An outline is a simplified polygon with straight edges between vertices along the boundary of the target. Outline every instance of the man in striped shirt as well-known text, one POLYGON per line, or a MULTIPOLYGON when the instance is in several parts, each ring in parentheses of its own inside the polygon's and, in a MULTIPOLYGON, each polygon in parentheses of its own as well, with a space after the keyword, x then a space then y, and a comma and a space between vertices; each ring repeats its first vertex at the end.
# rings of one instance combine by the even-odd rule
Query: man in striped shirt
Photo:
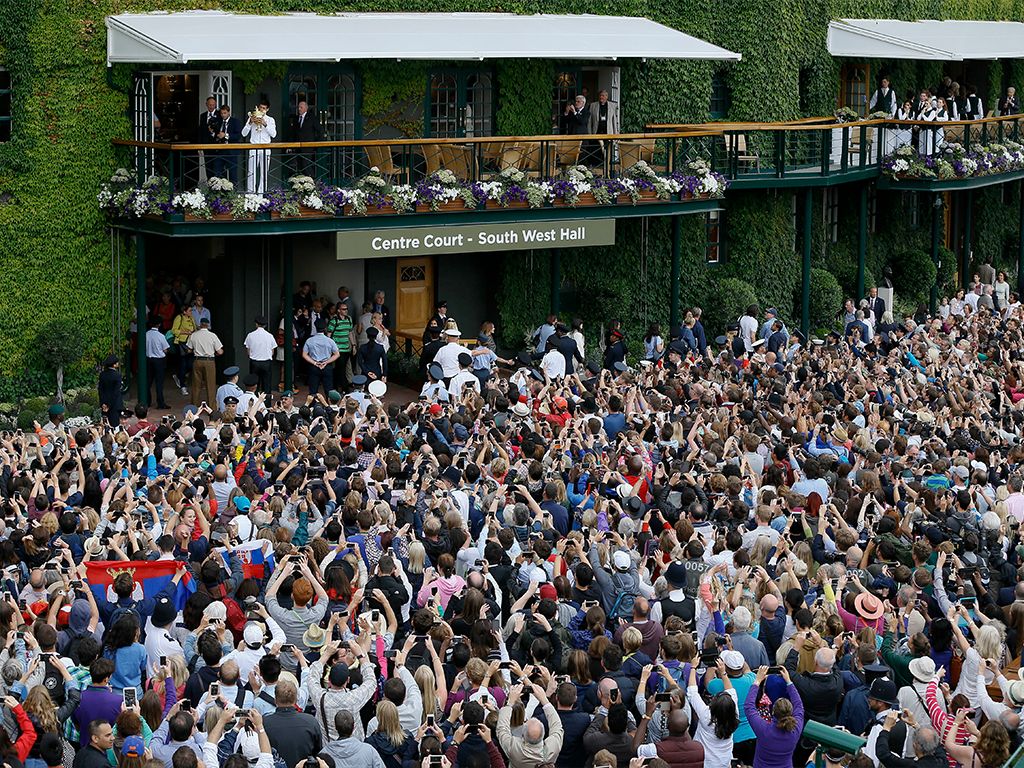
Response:
POLYGON ((337 302, 335 316, 331 318, 325 331, 326 335, 336 343, 340 354, 334 365, 334 385, 340 392, 349 392, 350 386, 347 375, 347 366, 352 353, 351 338, 354 323, 349 314, 348 304, 344 302, 337 302))

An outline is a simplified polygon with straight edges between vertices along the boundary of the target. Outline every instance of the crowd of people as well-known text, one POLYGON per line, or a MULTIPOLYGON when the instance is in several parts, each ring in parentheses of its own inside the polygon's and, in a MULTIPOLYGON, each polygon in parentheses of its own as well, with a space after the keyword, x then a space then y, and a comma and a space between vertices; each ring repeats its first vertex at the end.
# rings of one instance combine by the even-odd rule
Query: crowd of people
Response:
MULTIPOLYGON (((0 504, 2 761, 11 768, 414 768, 803 767, 823 742, 826 765, 998 768, 1020 744, 1024 627, 1021 306, 1011 298, 896 323, 872 289, 843 332, 812 341, 789 331, 775 310, 752 307, 722 336, 707 340, 697 307, 665 335, 654 325, 629 348, 622 324, 609 325, 602 363, 586 359, 583 322, 545 318, 530 350, 503 360, 489 347, 491 326, 469 345, 443 305, 425 330, 423 393, 407 405, 383 401, 361 380, 302 396, 289 391, 225 398, 152 423, 144 405, 108 423, 68 430, 59 404, 36 430, 0 435, 0 504), (88 582, 92 561, 165 561, 175 576, 154 593, 114 563, 109 587, 88 582), (262 567, 243 560, 255 542, 265 556, 262 567)), ((370 325, 388 328, 388 309, 379 295, 370 325)))

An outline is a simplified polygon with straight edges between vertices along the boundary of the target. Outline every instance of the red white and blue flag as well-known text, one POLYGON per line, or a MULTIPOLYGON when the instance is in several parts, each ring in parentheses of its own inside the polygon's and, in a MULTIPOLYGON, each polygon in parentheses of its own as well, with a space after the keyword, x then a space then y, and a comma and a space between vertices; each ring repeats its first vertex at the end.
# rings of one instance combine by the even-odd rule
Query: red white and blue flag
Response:
MULTIPOLYGON (((261 580, 267 575, 266 571, 272 573, 274 569, 274 555, 272 542, 263 539, 247 542, 236 547, 234 551, 242 564, 245 577, 261 580)), ((218 548, 225 568, 231 570, 226 548, 218 548)))
MULTIPOLYGON (((117 599, 112 590, 113 581, 120 573, 131 573, 136 586, 132 597, 135 601, 158 595, 173 578, 179 564, 173 560, 166 561, 86 561, 87 570, 86 579, 95 596, 113 602, 117 599)), ((186 570, 177 587, 174 597, 175 609, 181 610, 189 596, 196 591, 196 585, 190 573, 186 570)))

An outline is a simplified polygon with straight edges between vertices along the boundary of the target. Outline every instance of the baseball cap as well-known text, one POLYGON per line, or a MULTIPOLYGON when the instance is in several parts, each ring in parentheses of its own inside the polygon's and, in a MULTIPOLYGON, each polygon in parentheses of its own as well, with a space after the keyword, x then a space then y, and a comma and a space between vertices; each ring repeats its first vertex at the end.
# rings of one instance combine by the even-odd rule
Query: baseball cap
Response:
POLYGON ((745 662, 743 655, 739 651, 733 650, 723 650, 720 654, 720 658, 728 669, 737 670, 742 669, 745 662))
POLYGON ((245 644, 253 648, 257 648, 263 646, 264 637, 264 633, 260 626, 254 622, 248 622, 243 631, 243 637, 245 644))
POLYGON ((621 571, 626 571, 630 568, 631 560, 629 553, 623 550, 617 550, 614 554, 613 559, 613 563, 616 570, 621 571))

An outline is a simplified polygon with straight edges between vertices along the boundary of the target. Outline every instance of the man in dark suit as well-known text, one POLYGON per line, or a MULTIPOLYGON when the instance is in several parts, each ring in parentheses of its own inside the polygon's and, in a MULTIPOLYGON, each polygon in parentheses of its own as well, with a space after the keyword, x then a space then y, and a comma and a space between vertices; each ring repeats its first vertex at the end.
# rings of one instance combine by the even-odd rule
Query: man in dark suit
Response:
MULTIPOLYGON (((100 373, 98 383, 99 402, 105 419, 111 427, 117 427, 119 423, 119 416, 124 407, 122 389, 122 377, 118 370, 119 358, 112 354, 104 360, 104 370, 100 373)), ((140 343, 145 343, 143 338, 140 343)))
POLYGON ((357 361, 361 371, 370 381, 377 380, 386 380, 388 369, 387 355, 383 346, 377 342, 378 330, 374 327, 369 327, 366 332, 368 342, 359 348, 357 361))
MULTIPOLYGON (((211 96, 206 101, 205 109, 200 113, 197 132, 197 144, 203 144, 216 143, 215 134, 221 119, 215 98, 211 96)), ((195 171, 195 180, 198 184, 199 167, 205 167, 207 176, 213 176, 213 152, 198 150, 197 165, 195 171)))
MULTIPOLYGON (((220 107, 220 121, 215 127, 214 142, 231 145, 240 143, 242 126, 238 119, 231 116, 231 111, 229 106, 225 104, 220 107)), ((243 149, 225 149, 217 152, 213 162, 213 175, 222 178, 228 178, 237 188, 238 180, 238 160, 242 153, 243 149)))
MULTIPOLYGON (((319 142, 323 140, 323 131, 316 114, 310 110, 306 101, 299 101, 297 107, 297 114, 293 120, 292 131, 293 140, 301 143, 319 142)), ((290 149, 286 151, 294 156, 295 173, 302 175, 308 175, 314 172, 316 161, 316 149, 306 149, 294 150, 290 149)))
POLYGON ((869 290, 868 307, 874 315, 875 326, 881 323, 882 317, 886 310, 885 300, 878 296, 878 290, 876 286, 871 286, 869 290))
POLYGON ((569 374, 575 370, 574 360, 582 364, 586 363, 579 349, 575 339, 569 335, 569 327, 559 321, 556 326, 556 332, 553 340, 555 348, 562 354, 565 359, 566 373, 569 374))
POLYGON ((372 312, 379 312, 382 316, 382 324, 384 328, 390 330, 391 324, 390 310, 384 303, 385 295, 384 291, 379 290, 375 293, 372 308, 372 312))

